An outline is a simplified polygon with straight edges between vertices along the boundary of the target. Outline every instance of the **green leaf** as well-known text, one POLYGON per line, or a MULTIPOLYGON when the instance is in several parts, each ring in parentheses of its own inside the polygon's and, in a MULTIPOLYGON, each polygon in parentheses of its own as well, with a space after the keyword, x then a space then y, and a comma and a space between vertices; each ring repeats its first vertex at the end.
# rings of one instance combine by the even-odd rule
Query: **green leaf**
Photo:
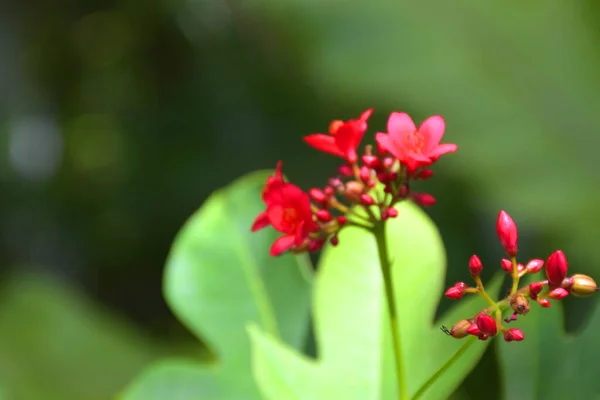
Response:
POLYGON ((310 289, 310 268, 306 257, 289 255, 274 258, 269 256, 269 247, 279 234, 270 228, 257 233, 249 232, 253 220, 264 208, 261 198, 261 192, 268 173, 260 172, 242 178, 211 196, 203 206, 186 224, 176 239, 166 266, 164 284, 165 297, 171 308, 184 324, 201 340, 206 342, 214 354, 217 362, 203 363, 198 360, 167 360, 147 370, 127 389, 122 398, 126 400, 181 400, 207 398, 217 400, 258 399, 259 395, 251 375, 250 364, 250 345, 245 328, 247 323, 253 322, 297 349, 304 344, 308 328, 308 308, 310 289))
POLYGON ((5 399, 84 400, 108 399, 124 385, 132 379, 143 366, 165 355, 167 351, 100 307, 80 292, 64 282, 50 276, 37 274, 4 277, 0 298, 0 375, 3 390, 0 397, 5 399))
MULTIPOLYGON (((266 399, 329 399, 362 400, 393 398, 396 391, 391 360, 386 357, 392 353, 383 289, 383 285, 374 235, 356 227, 342 230, 339 247, 325 249, 315 282, 314 305, 313 309, 318 350, 318 360, 308 359, 255 325, 249 329, 253 346, 253 362, 256 379, 266 399)), ((409 393, 414 394, 423 382, 464 343, 447 336, 440 331, 438 323, 432 324, 438 302, 442 294, 445 269, 445 256, 442 242, 435 226, 421 210, 411 203, 398 205, 399 217, 388 222, 386 236, 389 244, 399 315, 402 346, 409 393)), ((457 364, 432 387, 430 398, 446 399, 471 369, 482 354, 488 342, 477 342, 457 364)), ((441 320, 450 325, 457 320, 472 316, 485 305, 478 297, 465 301, 441 320)), ((500 284, 498 279, 492 290, 497 290, 500 284)))
POLYGON ((534 399, 550 399, 567 398, 580 399, 597 398, 600 391, 600 379, 598 379, 598 358, 600 354, 600 342, 598 336, 600 329, 600 308, 595 301, 589 298, 575 299, 583 307, 595 307, 587 326, 581 334, 568 336, 564 331, 562 305, 559 301, 553 301, 550 308, 544 309, 533 303, 530 312, 525 316, 520 316, 517 321, 510 324, 524 331, 525 341, 507 343, 502 340, 498 341, 497 347, 504 390, 504 398, 509 399, 521 398, 534 399))

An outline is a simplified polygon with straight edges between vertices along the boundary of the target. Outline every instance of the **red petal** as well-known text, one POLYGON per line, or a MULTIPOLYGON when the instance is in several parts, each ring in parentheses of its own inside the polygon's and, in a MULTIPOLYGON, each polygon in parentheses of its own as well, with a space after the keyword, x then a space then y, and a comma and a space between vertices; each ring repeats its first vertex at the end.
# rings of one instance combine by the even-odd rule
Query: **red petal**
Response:
POLYGON ((304 141, 309 145, 314 148, 320 151, 342 157, 345 155, 342 152, 338 147, 335 142, 335 137, 329 135, 321 134, 313 134, 304 137, 304 141))
POLYGON ((450 153, 457 151, 457 145, 455 144, 442 144, 432 149, 428 154, 430 158, 438 157, 445 154, 450 153))
POLYGON ((390 116, 388 120, 387 126, 388 132, 392 139, 396 142, 401 143, 404 135, 411 133, 416 131, 416 127, 412 119, 408 114, 404 113, 393 112, 390 116))
POLYGON ((421 124, 418 130, 420 134, 422 134, 425 140, 424 151, 427 152, 432 150, 438 145, 442 138, 444 134, 445 128, 445 123, 442 117, 437 115, 428 118, 421 124))
POLYGON ((251 231, 254 232, 259 230, 262 229, 270 224, 268 215, 267 211, 264 211, 257 216, 251 228, 251 231))
POLYGON ((374 110, 374 108, 370 108, 361 114, 359 118, 361 121, 366 122, 367 120, 372 114, 374 110))
POLYGON ((294 235, 288 235, 277 238, 270 248, 270 256, 277 256, 284 252, 293 246, 295 239, 294 235))
POLYGON ((304 231, 305 221, 301 221, 298 225, 295 234, 295 239, 294 243, 296 246, 300 246, 303 242, 306 237, 304 233, 304 231))

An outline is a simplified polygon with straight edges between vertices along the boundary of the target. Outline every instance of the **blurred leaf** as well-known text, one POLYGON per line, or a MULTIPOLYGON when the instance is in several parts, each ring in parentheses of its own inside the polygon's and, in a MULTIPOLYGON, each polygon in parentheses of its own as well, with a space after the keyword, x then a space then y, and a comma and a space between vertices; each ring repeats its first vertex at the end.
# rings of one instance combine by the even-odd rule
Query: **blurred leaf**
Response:
POLYGON ((203 364, 198 360, 168 360, 150 368, 137 379, 122 396, 127 400, 191 400, 207 398, 216 400, 255 399, 260 398, 250 371, 250 346, 245 327, 250 321, 257 324, 296 348, 300 348, 305 342, 308 326, 308 305, 310 289, 309 265, 306 257, 289 254, 275 258, 269 256, 269 247, 278 234, 272 228, 253 234, 250 229, 253 220, 264 208, 261 198, 261 192, 268 173, 260 172, 241 178, 228 187, 213 194, 202 207, 185 225, 175 241, 166 265, 164 293, 169 305, 179 318, 200 340, 204 340, 213 351, 217 361, 203 364))
POLYGON ((92 400, 107 399, 133 378, 142 367, 165 353, 154 343, 125 327, 121 321, 117 320, 80 293, 62 282, 44 275, 12 276, 5 282, 0 295, 0 377, 7 400, 92 400))
MULTIPOLYGON (((256 326, 250 328, 253 347, 254 373, 265 398, 272 400, 299 398, 363 400, 395 397, 394 366, 383 361, 384 355, 392 353, 389 337, 382 281, 375 240, 371 234, 356 228, 347 228, 341 233, 339 246, 325 250, 315 282, 314 315, 319 360, 307 359, 256 326)), ((441 332, 437 324, 432 324, 438 302, 442 293, 445 268, 443 245, 436 228, 423 212, 411 203, 404 203, 399 206, 399 217, 388 222, 386 232, 393 264, 394 282, 396 286, 403 354, 409 393, 415 393, 422 383, 461 346, 462 342, 448 337, 441 332)), ((487 342, 480 342, 473 345, 459 362, 433 386, 432 392, 440 399, 448 398, 472 368, 485 349, 487 342)), ((453 321, 471 316, 482 307, 474 297, 442 319, 453 321)), ((492 289, 498 291, 498 280, 492 289)))
POLYGON ((589 298, 576 299, 581 307, 596 306, 586 328, 579 335, 568 335, 564 332, 562 305, 559 301, 553 301, 550 308, 544 309, 534 304, 526 317, 521 316, 513 324, 524 332, 525 341, 507 343, 502 340, 497 340, 497 349, 504 389, 504 399, 522 398, 527 399, 554 399, 563 398, 600 399, 600 382, 597 365, 600 354, 600 342, 597 337, 600 330, 600 308, 595 301, 589 298))

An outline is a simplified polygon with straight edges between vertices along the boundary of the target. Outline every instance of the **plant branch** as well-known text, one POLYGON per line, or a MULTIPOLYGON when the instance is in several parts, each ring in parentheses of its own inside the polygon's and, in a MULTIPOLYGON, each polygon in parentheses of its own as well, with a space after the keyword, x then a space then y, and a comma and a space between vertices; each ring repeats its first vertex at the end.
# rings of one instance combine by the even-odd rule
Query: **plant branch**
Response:
POLYGON ((385 222, 380 222, 373 231, 375 235, 377 244, 379 259, 385 287, 385 294, 390 320, 390 326, 394 350, 394 358, 395 362, 398 391, 398 399, 403 400, 408 400, 408 396, 405 372, 402 356, 401 342, 398 325, 398 318, 393 285, 391 271, 391 265, 389 258, 385 233, 385 222))

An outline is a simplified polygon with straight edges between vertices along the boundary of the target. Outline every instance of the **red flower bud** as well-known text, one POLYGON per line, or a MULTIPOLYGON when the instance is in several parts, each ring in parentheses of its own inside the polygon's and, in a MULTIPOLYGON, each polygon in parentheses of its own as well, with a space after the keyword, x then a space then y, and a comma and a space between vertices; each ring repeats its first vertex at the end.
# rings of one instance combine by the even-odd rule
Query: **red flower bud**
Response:
POLYGON ((332 236, 330 240, 331 245, 333 246, 337 246, 339 244, 339 240, 338 236, 332 236))
POLYGON ((398 210, 394 208, 389 208, 387 211, 388 215, 390 218, 394 218, 398 216, 398 210))
POLYGON ((543 289, 543 285, 539 282, 534 282, 529 285, 530 293, 530 294, 535 295, 539 294, 542 290, 543 289))
POLYGON ((423 169, 417 174, 416 178, 418 179, 425 180, 430 178, 434 175, 434 171, 430 169, 423 169))
POLYGON ((477 336, 481 333, 476 323, 473 323, 467 328, 467 332, 468 334, 477 336))
POLYGON ((316 202, 322 204, 326 202, 328 197, 321 189, 315 188, 313 188, 309 190, 309 194, 312 199, 316 202))
POLYGON ((526 268, 529 274, 530 273, 536 273, 540 271, 543 267, 544 263, 544 260, 540 259, 532 259, 527 263, 526 268))
POLYGON ((339 167, 338 170, 339 173, 344 176, 348 176, 348 177, 353 175, 353 173, 352 169, 350 165, 344 164, 339 167))
POLYGON ((566 276, 568 267, 568 263, 565 255, 560 249, 550 255, 546 263, 546 275, 549 282, 553 285, 560 285, 566 276))
POLYGON ((395 161, 395 159, 391 157, 385 157, 383 160, 383 165, 385 169, 390 169, 393 165, 395 161))
POLYGON ((363 183, 355 180, 352 180, 347 182, 344 188, 343 192, 344 198, 348 201, 352 203, 356 203, 362 200, 361 196, 365 188, 363 183))
POLYGON ((524 335, 522 331, 519 329, 515 328, 511 328, 504 332, 504 337, 505 341, 509 342, 514 341, 521 341, 524 339, 524 335))
POLYGON ((517 228, 515 223, 508 213, 503 210, 498 214, 497 224, 496 228, 498 237, 505 251, 510 257, 514 257, 517 253, 518 249, 518 235, 517 228))
POLYGON ((360 168, 359 175, 360 178, 363 182, 368 183, 371 177, 371 172, 369 168, 364 166, 360 168))
POLYGON ((450 288, 445 292, 445 295, 449 298, 455 300, 462 298, 465 294, 466 284, 462 283, 462 285, 456 284, 450 288))
POLYGON ((315 214, 318 220, 322 222, 328 222, 332 220, 333 218, 331 214, 328 210, 320 209, 322 210, 318 210, 315 214))
POLYGON ((501 267, 504 271, 508 273, 512 273, 513 269, 512 263, 511 260, 506 259, 502 259, 501 262, 501 267))
POLYGON ((411 194, 411 198, 419 205, 425 207, 427 207, 435 205, 436 201, 436 200, 432 195, 425 193, 416 193, 416 192, 411 194))
POLYGON ((560 287, 551 291, 548 295, 549 298, 556 300, 561 300, 563 299, 569 295, 569 292, 565 289, 560 287))
POLYGON ((382 167, 382 163, 380 159, 376 156, 367 154, 362 156, 362 160, 365 166, 372 169, 379 169, 382 167))
POLYGON ((469 263, 469 267, 470 273, 473 277, 479 276, 482 270, 482 263, 478 256, 477 255, 473 255, 470 259, 469 263))
POLYGON ((363 205, 368 206, 374 205, 375 203, 374 199, 369 195, 367 194, 364 194, 360 195, 360 200, 363 205))
POLYGON ((479 314, 477 317, 477 326, 480 332, 489 336, 495 336, 497 333, 497 327, 495 319, 491 316, 486 314, 479 314))
POLYGON ((544 308, 548 308, 552 305, 551 304, 549 300, 544 298, 545 299, 539 299, 537 300, 540 305, 544 308))
POLYGON ((347 222, 347 217, 342 215, 342 216, 337 217, 337 221, 339 226, 342 226, 346 224, 347 222))

